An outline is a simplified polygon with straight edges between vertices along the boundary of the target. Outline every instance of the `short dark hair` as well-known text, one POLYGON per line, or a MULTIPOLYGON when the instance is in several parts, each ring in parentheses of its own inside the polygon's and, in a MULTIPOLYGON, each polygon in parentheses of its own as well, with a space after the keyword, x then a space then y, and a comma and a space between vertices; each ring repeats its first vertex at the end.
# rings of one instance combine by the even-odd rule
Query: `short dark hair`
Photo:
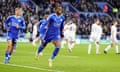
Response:
POLYGON ((62 5, 58 4, 56 4, 55 7, 56 10, 58 7, 62 7, 62 5))
POLYGON ((47 15, 51 14, 47 11, 43 13, 45 14, 43 15, 47 15))
POLYGON ((94 21, 94 22, 99 21, 101 20, 98 18, 97 17, 94 21))

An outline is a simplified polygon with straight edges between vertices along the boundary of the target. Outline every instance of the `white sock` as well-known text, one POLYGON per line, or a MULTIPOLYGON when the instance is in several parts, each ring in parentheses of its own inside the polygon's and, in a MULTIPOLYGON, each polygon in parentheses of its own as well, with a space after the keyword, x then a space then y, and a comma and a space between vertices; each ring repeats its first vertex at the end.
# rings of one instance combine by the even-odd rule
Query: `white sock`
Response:
POLYGON ((71 45, 71 49, 74 48, 75 43, 72 43, 71 45))
POLYGON ((68 42, 68 48, 71 49, 71 44, 72 43, 68 42))
POLYGON ((39 40, 39 44, 41 44, 41 40, 39 40))
POLYGON ((96 54, 100 53, 99 52, 99 44, 96 44, 96 54))
POLYGON ((38 39, 39 38, 36 38, 33 40, 33 44, 35 44, 38 39))
POLYGON ((35 44, 35 38, 32 43, 35 44))
POLYGON ((92 53, 91 52, 91 50, 92 44, 89 44, 88 49, 88 54, 92 53))
POLYGON ((65 43, 63 39, 61 42, 61 48, 64 48, 64 45, 65 43))
POLYGON ((35 41, 36 43, 38 40, 38 38, 36 38, 35 41))
POLYGON ((105 51, 108 51, 111 47, 111 45, 108 45, 106 49, 105 47, 105 51))
POLYGON ((118 45, 115 45, 116 54, 117 53, 119 53, 118 45))

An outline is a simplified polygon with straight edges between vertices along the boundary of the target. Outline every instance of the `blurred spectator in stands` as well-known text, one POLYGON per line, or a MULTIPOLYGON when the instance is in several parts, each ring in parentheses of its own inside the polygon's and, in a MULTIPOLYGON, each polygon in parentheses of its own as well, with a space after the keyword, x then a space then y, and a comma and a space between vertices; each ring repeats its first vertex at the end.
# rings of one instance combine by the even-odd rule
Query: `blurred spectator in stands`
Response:
POLYGON ((106 4, 105 3, 103 11, 106 13, 108 13, 108 5, 106 4))
POLYGON ((0 22, 0 36, 4 35, 3 34, 3 26, 1 20, 0 22))
POLYGON ((29 31, 30 35, 30 38, 32 38, 33 24, 32 24, 30 20, 27 26, 27 34, 29 31))

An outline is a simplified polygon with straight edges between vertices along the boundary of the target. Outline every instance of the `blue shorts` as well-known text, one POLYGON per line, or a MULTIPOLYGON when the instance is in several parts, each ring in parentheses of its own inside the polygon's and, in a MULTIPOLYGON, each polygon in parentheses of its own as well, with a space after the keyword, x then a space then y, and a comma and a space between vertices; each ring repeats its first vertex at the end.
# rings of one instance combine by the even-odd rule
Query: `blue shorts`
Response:
POLYGON ((46 35, 44 39, 45 42, 49 42, 53 41, 60 40, 60 35, 46 35))
POLYGON ((41 34, 38 36, 42 39, 44 39, 45 35, 46 34, 41 34))
POLYGON ((18 38, 17 36, 13 34, 8 32, 7 39, 7 41, 12 41, 16 42, 18 38))

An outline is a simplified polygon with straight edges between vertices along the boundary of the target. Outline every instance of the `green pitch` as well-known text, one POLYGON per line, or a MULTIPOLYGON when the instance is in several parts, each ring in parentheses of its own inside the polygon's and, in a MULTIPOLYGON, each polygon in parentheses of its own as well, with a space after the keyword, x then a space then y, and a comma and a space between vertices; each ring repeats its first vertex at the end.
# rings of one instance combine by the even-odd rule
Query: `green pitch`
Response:
POLYGON ((116 55, 115 53, 115 49, 114 48, 110 49, 109 53, 106 56, 103 52, 103 49, 108 45, 101 45, 100 47, 101 55, 96 55, 95 52, 95 47, 93 44, 92 51, 91 55, 88 55, 87 52, 87 44, 80 44, 75 46, 72 53, 69 53, 66 46, 64 46, 66 47, 61 49, 59 54, 56 58, 53 64, 53 67, 51 68, 48 67, 48 60, 54 49, 54 46, 51 44, 50 44, 44 49, 43 56, 41 56, 37 62, 34 58, 36 50, 38 46, 37 47, 33 47, 31 43, 18 43, 17 49, 16 53, 13 54, 11 60, 10 64, 5 65, 4 63, 3 65, 4 59, 4 55, 6 47, 6 43, 0 43, 0 72, 120 72, 120 55, 116 55))

